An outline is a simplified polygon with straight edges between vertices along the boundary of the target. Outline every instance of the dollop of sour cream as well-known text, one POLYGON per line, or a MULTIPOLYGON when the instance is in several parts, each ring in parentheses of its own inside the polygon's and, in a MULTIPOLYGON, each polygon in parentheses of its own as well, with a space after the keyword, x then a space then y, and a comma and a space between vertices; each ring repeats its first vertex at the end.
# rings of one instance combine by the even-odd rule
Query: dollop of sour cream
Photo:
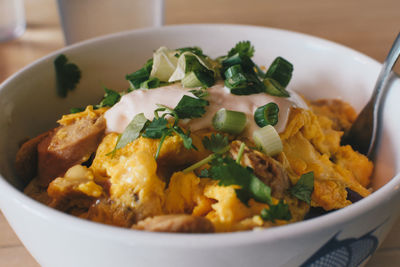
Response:
MULTIPOLYGON (((248 95, 235 95, 230 93, 229 89, 224 87, 223 83, 218 83, 207 89, 209 94, 205 99, 209 101, 209 106, 205 107, 206 111, 201 118, 179 121, 183 126, 193 132, 198 130, 207 129, 212 129, 212 119, 215 113, 222 108, 229 110, 239 111, 245 113, 247 117, 247 124, 245 130, 242 134, 247 137, 251 137, 254 130, 259 128, 254 120, 254 113, 257 108, 274 101, 279 107, 278 123, 274 126, 278 133, 283 132, 287 123, 291 107, 298 107, 308 109, 307 105, 302 98, 296 92, 289 90, 290 94, 289 98, 271 96, 267 94, 263 93, 248 95)), ((195 97, 188 88, 183 88, 179 82, 171 85, 149 90, 141 89, 133 91, 123 96, 120 101, 105 113, 105 118, 107 122, 107 132, 113 132, 122 133, 136 114, 143 113, 146 118, 150 120, 154 119, 154 110, 158 108, 157 103, 173 109, 179 102, 184 95, 195 97)))

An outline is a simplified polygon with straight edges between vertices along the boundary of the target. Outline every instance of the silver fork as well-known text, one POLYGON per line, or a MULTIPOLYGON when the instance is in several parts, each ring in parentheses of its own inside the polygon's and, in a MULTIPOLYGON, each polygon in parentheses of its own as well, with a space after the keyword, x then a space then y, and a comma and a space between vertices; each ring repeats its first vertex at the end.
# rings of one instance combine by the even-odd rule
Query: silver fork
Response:
POLYGON ((348 132, 343 137, 341 141, 342 145, 348 144, 352 146, 352 148, 367 156, 369 159, 373 160, 376 150, 379 133, 381 115, 384 99, 383 97, 385 90, 390 83, 392 77, 391 72, 400 54, 400 33, 399 33, 392 46, 387 57, 384 62, 371 97, 369 101, 360 113, 348 132))

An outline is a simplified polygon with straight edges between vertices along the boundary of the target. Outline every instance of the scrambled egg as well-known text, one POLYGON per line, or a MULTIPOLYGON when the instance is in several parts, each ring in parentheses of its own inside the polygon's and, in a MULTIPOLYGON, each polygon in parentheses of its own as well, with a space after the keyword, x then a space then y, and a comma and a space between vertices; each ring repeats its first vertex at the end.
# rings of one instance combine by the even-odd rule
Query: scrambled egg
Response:
MULTIPOLYGON (((110 133, 105 136, 97 150, 95 157, 90 167, 77 165, 69 169, 65 175, 56 179, 50 184, 47 193, 52 200, 45 203, 52 206, 85 218, 117 225, 129 226, 136 222, 146 218, 164 214, 190 214, 204 217, 211 221, 216 232, 234 231, 279 225, 302 220, 310 208, 308 204, 295 198, 288 193, 284 193, 284 200, 289 206, 292 216, 291 220, 264 221, 260 216, 261 209, 268 208, 267 204, 257 202, 252 199, 246 205, 236 196, 236 189, 241 189, 238 185, 222 186, 216 181, 209 178, 201 178, 194 172, 184 173, 179 171, 209 155, 201 143, 202 135, 191 134, 194 144, 198 150, 184 148, 181 137, 173 135, 166 138, 156 162, 155 157, 159 140, 141 137, 113 153, 118 137, 117 133, 110 133), (72 211, 71 199, 81 208, 80 212, 72 211), (84 201, 96 199, 96 203, 84 201), (66 204, 65 194, 70 202, 66 204), (117 220, 118 214, 123 214, 117 220)), ((364 197, 370 194, 368 188, 373 167, 366 157, 352 150, 351 146, 340 146, 340 139, 346 127, 350 127, 352 114, 341 101, 334 104, 345 112, 333 112, 330 105, 312 104, 310 110, 292 108, 286 130, 280 134, 283 144, 283 151, 276 158, 286 170, 292 185, 296 184, 301 175, 310 171, 314 171, 314 190, 312 194, 311 206, 329 210, 341 208, 352 203, 347 198, 347 188, 364 197)), ((63 117, 59 122, 65 126, 81 116, 100 116, 105 111, 88 108, 84 112, 63 117)), ((26 192, 33 195, 34 190, 29 186, 26 192)), ((279 199, 273 198, 273 203, 278 203, 279 199)))

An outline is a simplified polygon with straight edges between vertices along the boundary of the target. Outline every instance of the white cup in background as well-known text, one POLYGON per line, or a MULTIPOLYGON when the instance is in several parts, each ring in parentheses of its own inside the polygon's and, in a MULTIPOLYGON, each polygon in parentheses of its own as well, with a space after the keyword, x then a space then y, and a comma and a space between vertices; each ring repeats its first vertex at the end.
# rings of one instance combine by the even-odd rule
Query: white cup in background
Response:
POLYGON ((0 0, 0 42, 7 41, 18 37, 24 33, 26 27, 25 14, 23 0, 0 0))
POLYGON ((162 26, 164 22, 164 0, 57 0, 61 24, 63 29, 65 41, 67 45, 90 38, 106 34, 126 30, 149 27, 155 27, 162 26))

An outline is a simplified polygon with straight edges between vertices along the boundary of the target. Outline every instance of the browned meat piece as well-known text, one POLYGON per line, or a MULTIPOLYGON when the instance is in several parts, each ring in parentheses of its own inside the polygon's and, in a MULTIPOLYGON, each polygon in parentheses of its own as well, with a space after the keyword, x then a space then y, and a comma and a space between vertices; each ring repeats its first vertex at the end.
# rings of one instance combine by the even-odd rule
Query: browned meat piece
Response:
POLYGON ((36 137, 25 142, 20 148, 17 153, 15 163, 15 168, 18 176, 26 186, 37 174, 38 155, 37 151, 37 147, 40 142, 49 135, 52 131, 47 132, 43 133, 36 137))
POLYGON ((103 198, 96 201, 89 209, 88 213, 84 218, 88 219, 92 221, 118 226, 125 227, 131 227, 137 220, 136 213, 131 207, 118 204, 112 200, 103 198))
MULTIPOLYGON (((250 149, 246 146, 241 160, 241 164, 251 167, 254 171, 255 175, 263 181, 267 185, 271 188, 272 194, 275 198, 282 199, 284 196, 284 192, 288 189, 290 185, 290 181, 288 176, 282 165, 277 161, 267 155, 255 150, 250 149)), ((236 160, 241 143, 240 141, 232 142, 230 152, 233 158, 236 160)))
POLYGON ((90 155, 95 152, 104 135, 106 124, 105 120, 102 116, 95 118, 88 116, 78 120, 71 124, 59 127, 40 142, 37 147, 38 153, 38 176, 40 185, 46 186, 55 178, 63 175, 67 169, 74 165, 79 164, 89 159, 90 155))
POLYGON ((59 177, 53 180, 49 185, 47 192, 52 201, 48 205, 62 211, 70 212, 74 210, 83 211, 87 211, 92 203, 104 194, 101 186, 94 182, 94 177, 91 171, 84 166, 79 165, 75 165, 66 172, 64 177, 59 177))
POLYGON ((181 214, 174 214, 170 215, 163 215, 157 216, 140 221, 132 227, 133 229, 149 231, 158 232, 188 233, 210 233, 214 232, 214 226, 208 219, 204 217, 191 215, 181 214))

